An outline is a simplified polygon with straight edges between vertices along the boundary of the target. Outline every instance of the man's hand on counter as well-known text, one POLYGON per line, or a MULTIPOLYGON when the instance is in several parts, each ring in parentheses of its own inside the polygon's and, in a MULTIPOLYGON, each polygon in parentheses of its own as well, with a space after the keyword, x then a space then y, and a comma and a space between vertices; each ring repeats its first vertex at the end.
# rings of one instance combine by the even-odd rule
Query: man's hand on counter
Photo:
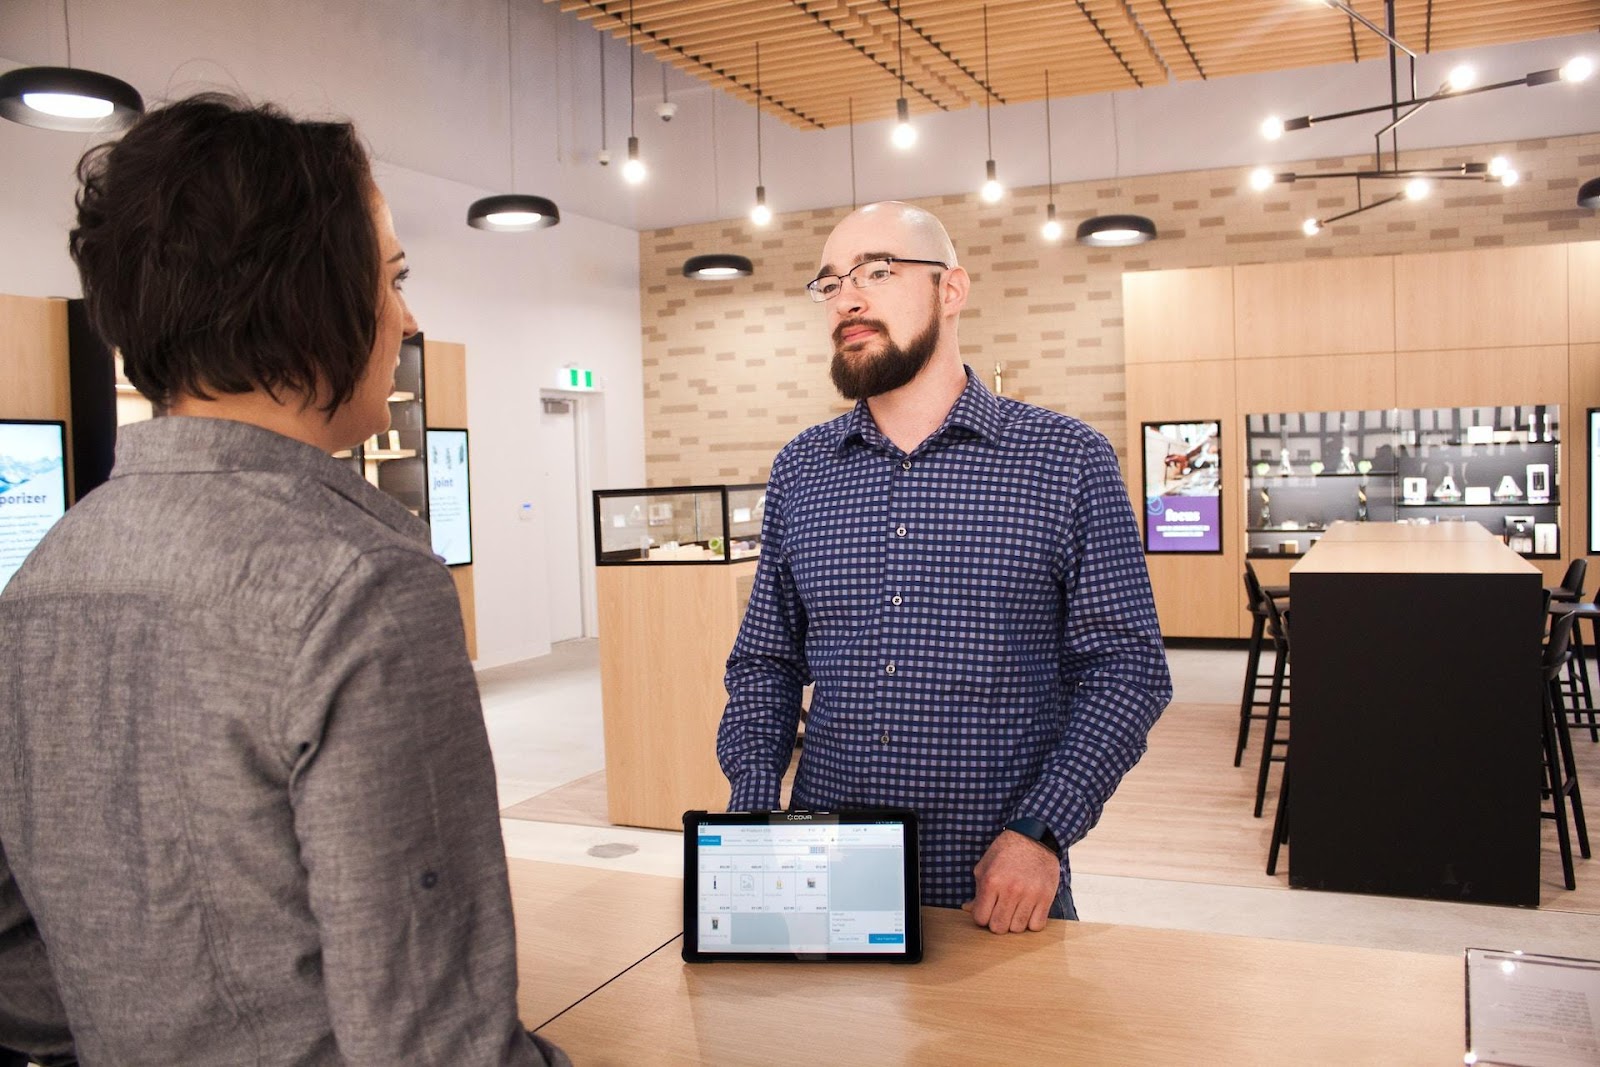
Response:
POLYGON ((1060 874, 1059 860, 1051 850, 1039 842, 1011 830, 1004 830, 995 839, 974 869, 977 884, 975 898, 961 906, 973 915, 975 923, 997 933, 1043 930, 1047 924, 1049 912, 1056 896, 1060 874))

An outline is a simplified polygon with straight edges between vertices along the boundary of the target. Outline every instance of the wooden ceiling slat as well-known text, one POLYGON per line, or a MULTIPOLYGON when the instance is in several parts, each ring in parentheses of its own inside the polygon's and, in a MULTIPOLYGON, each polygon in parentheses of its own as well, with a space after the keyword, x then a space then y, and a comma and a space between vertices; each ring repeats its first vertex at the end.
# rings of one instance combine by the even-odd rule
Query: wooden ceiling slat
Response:
MULTIPOLYGON (((754 50, 761 44, 763 109, 800 128, 844 123, 853 98, 856 122, 876 121, 891 116, 902 78, 896 38, 903 33, 906 93, 914 114, 984 105, 991 88, 998 104, 1040 99, 1047 68, 1053 96, 1101 93, 1167 82, 1351 62, 1351 21, 1335 11, 1292 0, 988 0, 989 54, 985 64, 982 0, 632 0, 636 48, 747 102, 754 102, 754 50)), ((1600 0, 1431 0, 1410 0, 1396 0, 1395 37, 1419 53, 1593 32, 1600 28, 1600 0)), ((628 0, 544 0, 602 32, 627 39, 628 0)), ((1384 41, 1358 24, 1353 37, 1363 59, 1383 54, 1384 41)), ((1385 21, 1384 0, 1351 0, 1354 9, 1381 26, 1385 21)), ((1485 80, 1508 80, 1527 71, 1485 71, 1485 80)))

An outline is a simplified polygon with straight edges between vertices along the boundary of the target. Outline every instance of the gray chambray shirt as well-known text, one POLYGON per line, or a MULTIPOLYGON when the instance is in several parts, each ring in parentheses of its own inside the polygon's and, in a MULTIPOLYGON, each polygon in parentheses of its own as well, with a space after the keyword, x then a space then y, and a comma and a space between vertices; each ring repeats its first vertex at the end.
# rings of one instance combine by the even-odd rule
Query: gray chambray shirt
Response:
POLYGON ((490 752, 450 574, 431 554, 426 526, 343 464, 312 447, 243 423, 174 416, 121 428, 113 477, 70 510, 6 587, 0 609, 0 1043, 59 1050, 61 1004, 83 1064, 538 1064, 546 1058, 517 1021, 515 938, 490 752))

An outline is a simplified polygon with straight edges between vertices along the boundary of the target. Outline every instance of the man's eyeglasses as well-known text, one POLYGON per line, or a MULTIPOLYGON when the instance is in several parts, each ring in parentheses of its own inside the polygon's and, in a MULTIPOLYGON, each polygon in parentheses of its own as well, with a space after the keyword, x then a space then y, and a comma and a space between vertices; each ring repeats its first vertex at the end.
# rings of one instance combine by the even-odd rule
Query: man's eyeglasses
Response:
POLYGON ((949 270, 949 265, 941 261, 893 257, 887 257, 861 262, 843 275, 821 275, 807 284, 805 289, 813 302, 825 302, 842 292, 846 278, 858 289, 884 284, 894 276, 892 267, 895 263, 929 265, 949 270))

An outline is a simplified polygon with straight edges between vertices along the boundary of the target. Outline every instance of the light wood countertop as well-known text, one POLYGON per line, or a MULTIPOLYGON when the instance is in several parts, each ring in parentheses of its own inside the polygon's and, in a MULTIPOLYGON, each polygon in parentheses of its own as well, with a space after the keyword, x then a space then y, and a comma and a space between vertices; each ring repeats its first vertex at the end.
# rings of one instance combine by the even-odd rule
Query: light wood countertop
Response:
MULTIPOLYGON (((508 863, 516 925, 519 1015, 525 1025, 535 1029, 682 932, 682 879, 593 868, 510 859, 508 863)), ((670 951, 678 952, 675 940, 670 951)))
POLYGON ((1476 523, 1449 523, 1419 526, 1384 523, 1335 523, 1291 570, 1291 578, 1306 574, 1386 573, 1510 575, 1537 574, 1538 569, 1476 523))
POLYGON ((1195 1063, 1460 1063, 1464 1044, 1462 962, 1457 958, 1087 923, 1054 922, 1041 934, 996 936, 976 927, 962 911, 924 909, 926 959, 922 964, 683 964, 676 940, 540 1030, 581 1064, 694 1063, 949 1064, 953 1063, 1152 1064, 1195 1063))

